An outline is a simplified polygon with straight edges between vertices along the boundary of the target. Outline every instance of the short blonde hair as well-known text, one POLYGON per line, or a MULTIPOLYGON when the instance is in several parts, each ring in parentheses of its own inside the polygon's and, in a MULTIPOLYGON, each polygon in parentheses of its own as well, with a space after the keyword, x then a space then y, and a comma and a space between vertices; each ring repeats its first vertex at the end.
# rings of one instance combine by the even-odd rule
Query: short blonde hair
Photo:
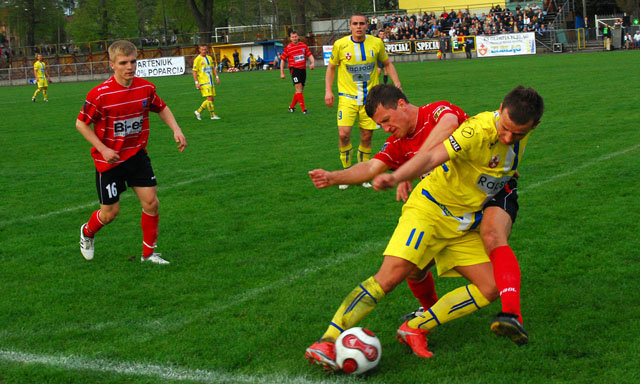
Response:
POLYGON ((129 41, 125 40, 118 40, 111 44, 108 49, 109 58, 111 62, 115 62, 117 56, 121 55, 124 56, 128 56, 132 54, 137 54, 137 49, 134 44, 129 41))

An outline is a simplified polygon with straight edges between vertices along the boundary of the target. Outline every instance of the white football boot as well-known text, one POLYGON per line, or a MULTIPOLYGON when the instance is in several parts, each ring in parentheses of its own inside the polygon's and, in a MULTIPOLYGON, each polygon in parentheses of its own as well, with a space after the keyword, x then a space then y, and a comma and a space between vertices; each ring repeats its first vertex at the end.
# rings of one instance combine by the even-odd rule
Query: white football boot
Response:
POLYGON ((92 237, 85 236, 83 230, 87 223, 81 224, 80 233, 80 250, 83 257, 88 261, 93 259, 94 255, 94 238, 92 237))
POLYGON ((162 265, 166 264, 170 264, 170 262, 166 260, 161 257, 163 255, 160 253, 156 253, 154 252, 153 254, 146 258, 143 256, 141 256, 141 262, 151 262, 157 264, 162 264, 162 265))

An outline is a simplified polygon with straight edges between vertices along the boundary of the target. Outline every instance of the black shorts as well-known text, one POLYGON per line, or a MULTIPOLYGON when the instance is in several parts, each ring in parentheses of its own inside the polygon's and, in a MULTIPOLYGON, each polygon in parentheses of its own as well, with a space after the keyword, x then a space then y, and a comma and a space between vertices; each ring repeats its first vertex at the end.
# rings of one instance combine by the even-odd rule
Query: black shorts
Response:
POLYGON ((297 84, 302 84, 302 86, 305 86, 306 80, 306 69, 292 68, 290 68, 291 76, 294 85, 297 84))
POLYGON ((101 173, 96 170, 96 185, 99 198, 100 204, 105 205, 112 205, 119 201, 120 194, 126 191, 127 187, 151 187, 156 186, 157 182, 152 168, 150 159, 143 148, 139 152, 119 165, 111 169, 101 173))
POLYGON ((500 191, 490 200, 485 204, 484 208, 493 206, 501 208, 509 214, 513 223, 511 224, 515 223, 519 206, 517 201, 518 197, 517 192, 517 182, 515 176, 508 181, 507 185, 500 191))

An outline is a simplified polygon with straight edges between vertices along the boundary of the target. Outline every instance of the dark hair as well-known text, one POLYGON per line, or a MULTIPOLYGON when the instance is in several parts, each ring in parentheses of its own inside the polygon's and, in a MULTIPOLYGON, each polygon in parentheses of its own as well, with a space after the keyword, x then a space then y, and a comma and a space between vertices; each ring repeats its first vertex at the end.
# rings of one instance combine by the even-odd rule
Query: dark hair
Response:
POLYGON ((373 116, 379 105, 381 105, 385 108, 390 109, 396 109, 398 104, 398 100, 402 99, 409 103, 408 99, 402 91, 401 89, 389 84, 380 84, 375 86, 368 92, 365 105, 365 110, 369 118, 373 116))
POLYGON ((293 34, 298 34, 298 32, 294 30, 290 30, 289 32, 289 36, 291 36, 293 34))
POLYGON ((505 97, 502 103, 502 108, 509 110, 509 118, 517 124, 522 125, 533 121, 534 126, 539 123, 544 111, 544 103, 543 98, 539 95, 537 91, 530 87, 526 88, 521 85, 519 85, 508 93, 505 97))

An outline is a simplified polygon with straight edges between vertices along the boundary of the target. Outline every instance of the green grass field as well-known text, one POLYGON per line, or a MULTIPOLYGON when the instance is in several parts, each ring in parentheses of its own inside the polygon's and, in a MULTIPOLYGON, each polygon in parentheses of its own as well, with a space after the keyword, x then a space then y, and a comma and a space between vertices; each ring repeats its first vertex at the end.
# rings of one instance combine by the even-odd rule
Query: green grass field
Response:
MULTIPOLYGON (((322 335, 341 300, 354 286, 375 273, 401 210, 393 191, 382 193, 362 188, 315 190, 306 173, 313 168, 339 169, 335 112, 324 105, 324 69, 309 71, 305 97, 310 115, 286 112, 293 88, 290 79, 281 80, 277 71, 222 74, 215 105, 222 121, 196 120, 192 113, 202 101, 189 76, 152 79, 188 138, 188 149, 179 154, 169 129, 152 113, 149 151, 159 183, 160 213, 159 251, 172 263, 168 266, 141 264, 140 205, 130 190, 123 195, 119 219, 98 233, 95 260, 86 262, 78 250, 78 228, 97 207, 93 167, 88 144, 75 129, 74 122, 86 94, 98 82, 51 84, 48 103, 31 103, 32 87, 0 88, 0 383, 255 383, 289 383, 352 382, 389 383, 638 382, 640 378, 640 262, 638 224, 640 177, 640 117, 637 70, 640 51, 396 64, 405 91, 414 105, 445 99, 462 107, 470 115, 497 108, 505 94, 517 84, 535 87, 545 98, 547 112, 531 139, 519 170, 520 212, 510 241, 522 268, 523 314, 532 341, 522 348, 491 334, 488 324, 501 307, 498 301, 474 314, 437 328, 428 341, 436 357, 420 360, 394 339, 399 317, 418 306, 405 283, 398 287, 360 324, 376 332, 384 347, 379 369, 366 379, 326 375, 303 358, 304 349, 322 335)), ((462 279, 435 278, 440 295, 465 283, 462 279)), ((374 134, 374 150, 380 147, 387 135, 380 130, 374 134)))

